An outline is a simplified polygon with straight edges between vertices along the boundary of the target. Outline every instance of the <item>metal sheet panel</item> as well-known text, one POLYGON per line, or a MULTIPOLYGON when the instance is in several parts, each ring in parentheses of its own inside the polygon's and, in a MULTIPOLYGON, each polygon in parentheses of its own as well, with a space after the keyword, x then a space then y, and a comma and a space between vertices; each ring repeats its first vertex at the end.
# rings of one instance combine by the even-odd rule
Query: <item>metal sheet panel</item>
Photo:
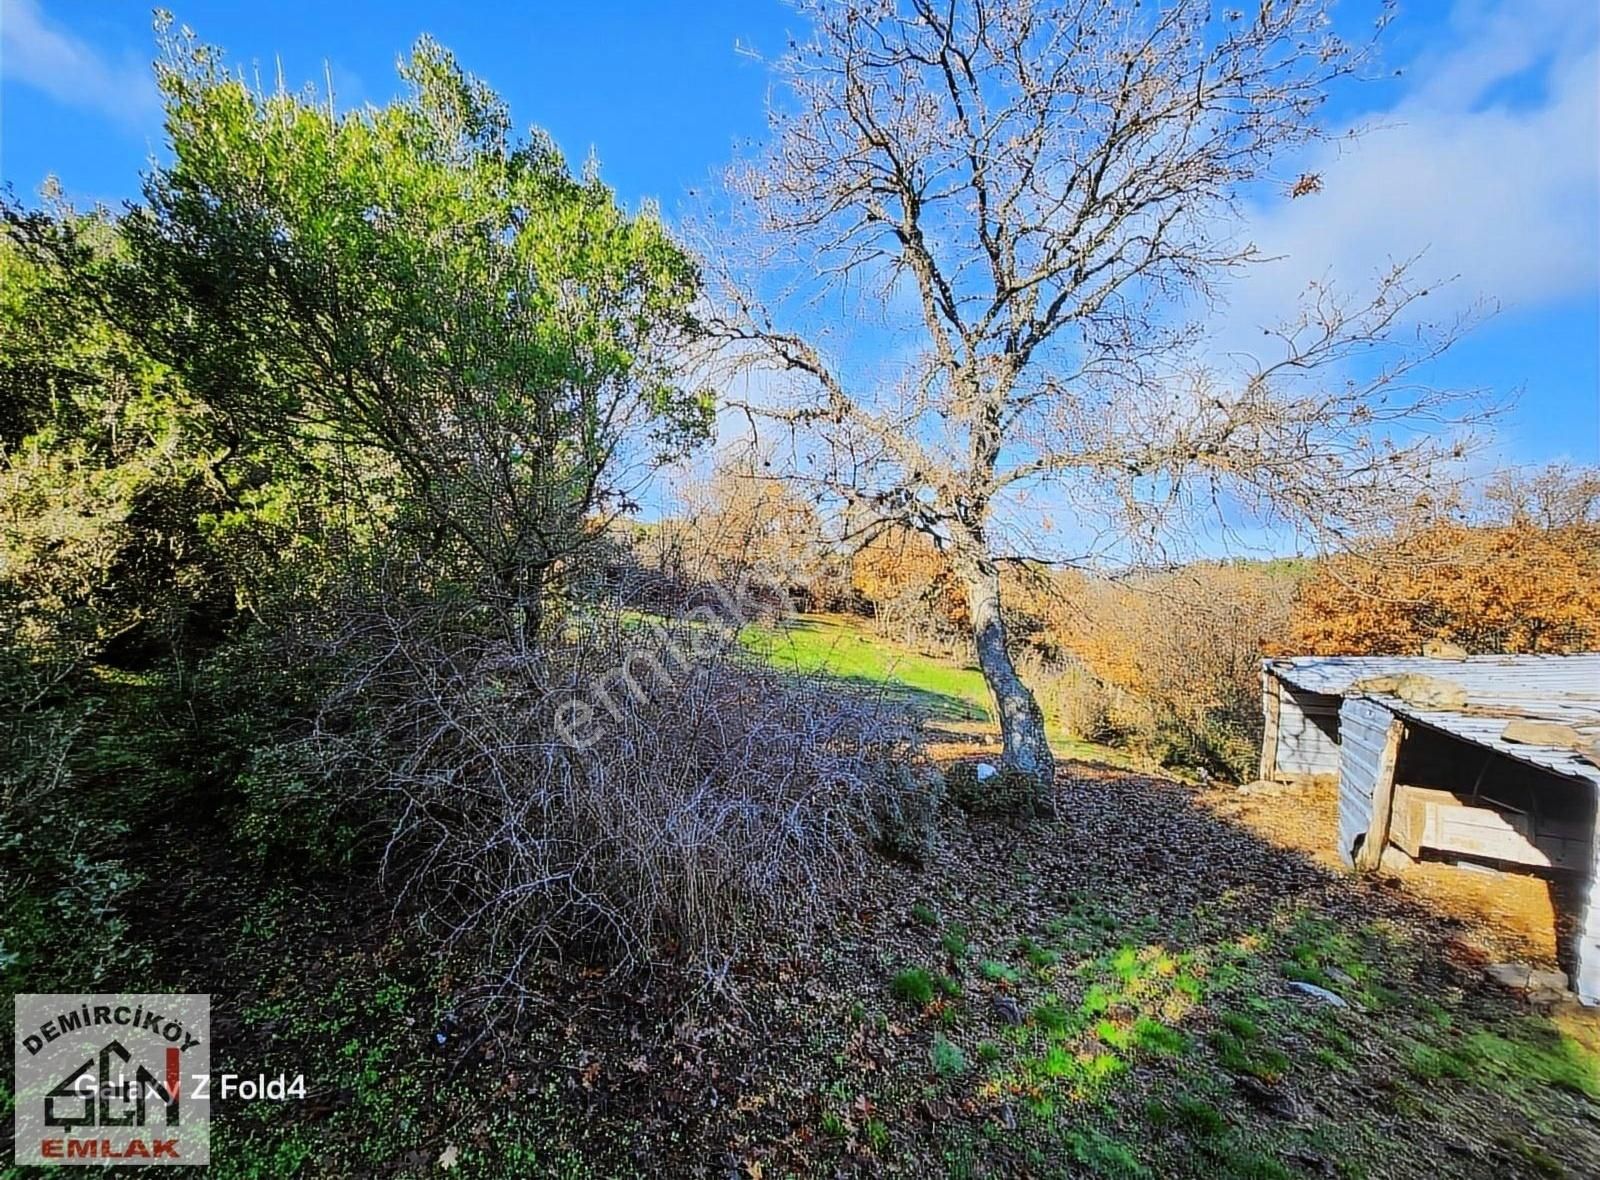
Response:
POLYGON ((1588 879, 1583 918, 1576 936, 1577 944, 1575 950, 1576 972, 1573 987, 1581 1000, 1588 1005, 1600 1004, 1600 840, 1596 840, 1596 860, 1588 879))
POLYGON ((1344 701, 1340 710, 1341 753, 1339 770, 1338 851, 1346 864, 1353 864, 1352 854, 1357 842, 1371 827, 1374 793, 1392 714, 1381 702, 1362 697, 1351 697, 1344 701))
POLYGON ((1507 742, 1500 736, 1510 718, 1527 717, 1559 722, 1600 740, 1600 652, 1575 655, 1483 656, 1452 660, 1423 657, 1304 657, 1265 661, 1265 671, 1304 693, 1347 695, 1358 681, 1377 676, 1417 673, 1455 682, 1467 692, 1468 704, 1464 710, 1423 709, 1394 697, 1369 694, 1396 714, 1541 769, 1584 781, 1600 789, 1600 767, 1564 747, 1507 742))
POLYGON ((1472 694, 1493 697, 1525 695, 1545 699, 1566 695, 1600 705, 1600 653, 1583 653, 1572 655, 1484 655, 1456 659, 1414 656, 1313 656, 1266 660, 1267 668, 1284 680, 1309 692, 1343 695, 1356 680, 1372 676, 1412 673, 1440 676, 1461 683, 1472 694))
POLYGON ((1281 693, 1277 745, 1277 767, 1280 772, 1295 774, 1337 774, 1339 767, 1339 744, 1338 731, 1339 697, 1310 693, 1285 684, 1281 693))

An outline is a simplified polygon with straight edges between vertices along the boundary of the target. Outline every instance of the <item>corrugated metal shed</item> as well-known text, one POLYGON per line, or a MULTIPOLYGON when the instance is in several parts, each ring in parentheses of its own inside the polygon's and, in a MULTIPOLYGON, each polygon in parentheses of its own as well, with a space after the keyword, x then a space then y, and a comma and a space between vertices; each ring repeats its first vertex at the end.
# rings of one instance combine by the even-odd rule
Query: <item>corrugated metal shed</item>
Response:
POLYGON ((1347 864, 1353 864, 1352 855, 1357 843, 1369 830, 1372 824, 1374 791, 1392 713, 1382 705, 1362 697, 1352 697, 1345 700, 1340 710, 1341 748, 1339 805, 1338 810, 1338 851, 1347 864))
POLYGON ((1576 655, 1482 656, 1448 659, 1424 657, 1303 657, 1267 660, 1266 673, 1303 692, 1345 697, 1356 682, 1370 677, 1415 673, 1452 681, 1465 689, 1469 702, 1464 710, 1426 709, 1383 694, 1369 694, 1400 716, 1547 771, 1589 782, 1600 790, 1600 768, 1568 748, 1507 742, 1500 736, 1510 718, 1524 717, 1555 721, 1600 739, 1600 652, 1576 655))
MULTIPOLYGON (((1600 740, 1600 652, 1566 656, 1485 656, 1444 659, 1433 657, 1304 657, 1263 662, 1263 701, 1270 709, 1263 766, 1295 773, 1302 765, 1324 770, 1325 752, 1315 738, 1306 743, 1303 730, 1330 700, 1339 703, 1336 743, 1339 780, 1338 851, 1349 864, 1358 842, 1389 830, 1388 799, 1375 808, 1375 794, 1391 789, 1395 767, 1385 766, 1391 723, 1396 717, 1587 787, 1600 808, 1600 766, 1569 746, 1510 742, 1502 735, 1512 719, 1549 721, 1572 727, 1584 739, 1600 740), (1394 695, 1356 687, 1370 678, 1416 674, 1453 683, 1466 692, 1466 703, 1458 708, 1429 708, 1394 695)), ((1576 948, 1574 988, 1585 1003, 1600 1003, 1600 842, 1597 838, 1576 948)))
POLYGON ((1339 722, 1340 698, 1334 695, 1307 692, 1292 685, 1283 685, 1280 697, 1280 714, 1276 753, 1276 768, 1286 774, 1337 774, 1339 767, 1339 722))

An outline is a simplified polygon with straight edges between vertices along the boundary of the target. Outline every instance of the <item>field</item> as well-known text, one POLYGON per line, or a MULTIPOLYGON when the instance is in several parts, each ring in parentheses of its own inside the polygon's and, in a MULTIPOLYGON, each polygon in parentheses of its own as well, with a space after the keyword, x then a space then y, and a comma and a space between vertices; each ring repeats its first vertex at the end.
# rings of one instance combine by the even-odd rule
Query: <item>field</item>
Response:
MULTIPOLYGON (((550 962, 514 1026, 481 1027, 457 1010, 467 984, 451 960, 427 954, 360 877, 231 863, 222 838, 185 816, 168 816, 153 847, 163 857, 135 912, 163 915, 147 926, 153 983, 213 993, 220 1069, 306 1076, 307 1102, 218 1104, 213 1174, 230 1177, 394 1175, 775 1177, 782 1176, 1590 1176, 1600 1161, 1600 1046, 1593 1018, 1572 1008, 1534 1009, 1483 980, 1496 933, 1470 914, 1443 914, 1392 880, 1357 881, 1327 867, 1283 819, 1296 800, 1257 801, 1084 761, 1064 764, 1053 822, 948 818, 938 853, 925 868, 875 859, 862 863, 851 905, 803 946, 768 945, 759 958, 736 964, 724 995, 707 998, 667 971, 621 977, 579 956, 550 962)), ((871 642, 837 621, 813 620, 785 634, 787 659, 886 686, 949 717, 976 708, 973 673, 871 642)), ((981 724, 934 719, 950 759, 982 756, 981 724)))
MULTIPOLYGON (((988 691, 976 664, 958 664, 873 635, 849 616, 817 614, 794 617, 775 628, 752 626, 741 636, 742 642, 777 666, 801 672, 821 671, 854 687, 884 693, 944 727, 952 735, 988 736, 998 732, 991 722, 988 691)), ((1073 738, 1051 727, 1051 743, 1061 756, 1116 765, 1129 765, 1129 758, 1118 750, 1073 738)))

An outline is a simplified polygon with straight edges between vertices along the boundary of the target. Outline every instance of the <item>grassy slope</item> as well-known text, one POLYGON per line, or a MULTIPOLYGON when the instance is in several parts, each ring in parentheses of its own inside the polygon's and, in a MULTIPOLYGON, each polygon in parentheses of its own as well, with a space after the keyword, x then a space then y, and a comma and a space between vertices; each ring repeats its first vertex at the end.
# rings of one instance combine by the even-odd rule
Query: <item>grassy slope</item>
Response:
MULTIPOLYGON (((741 639, 776 665, 804 672, 822 672, 862 688, 888 691, 932 720, 941 723, 979 723, 991 729, 991 700, 981 673, 974 665, 954 663, 875 636, 856 619, 837 615, 808 615, 789 620, 776 628, 748 627, 741 639)), ((1059 756, 1119 765, 1129 764, 1127 756, 1108 747, 1078 740, 1052 727, 1050 739, 1059 756)))
MULTIPOLYGON (((367 876, 240 859, 236 833, 198 825, 204 808, 143 846, 167 857, 128 907, 163 919, 140 924, 151 967, 106 983, 213 994, 216 1072, 306 1074, 308 1101, 217 1104, 212 1174, 229 1177, 443 1175, 457 1177, 774 1176, 1113 1177, 1582 1177, 1600 1174, 1600 1066, 1594 1022, 1571 1012, 1539 1015, 1485 984, 1449 929, 1394 890, 1330 873, 1207 810, 1189 790, 1164 781, 1081 769, 1061 786, 1059 821, 980 821, 950 814, 939 854, 924 868, 873 860, 862 867, 857 900, 800 955, 780 945, 736 969, 737 1003, 684 1000, 669 978, 615 979, 579 955, 544 965, 516 1032, 450 1022, 472 980, 405 927, 395 925, 367 876), (1342 1010, 1293 994, 1293 979, 1330 988, 1353 1004, 1342 1010)), ((779 659, 869 683, 897 684, 932 713, 983 706, 978 674, 862 638, 847 622, 810 618, 778 636, 748 636, 779 659)), ((78 976, 32 983, 82 986, 78 976)))

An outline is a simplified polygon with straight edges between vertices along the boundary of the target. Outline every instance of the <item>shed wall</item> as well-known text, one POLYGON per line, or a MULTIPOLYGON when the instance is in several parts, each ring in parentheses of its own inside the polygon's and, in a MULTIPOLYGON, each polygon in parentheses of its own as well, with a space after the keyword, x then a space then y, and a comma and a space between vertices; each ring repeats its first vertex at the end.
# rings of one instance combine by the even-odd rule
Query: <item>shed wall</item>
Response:
MULTIPOLYGON (((1587 883, 1583 917, 1577 936, 1577 945, 1575 949, 1575 976, 1573 988, 1584 1003, 1590 1005, 1600 1004, 1600 853, 1590 873, 1587 883)), ((1600 836, 1600 816, 1597 816, 1597 836, 1600 836)), ((1600 850, 1600 838, 1596 839, 1596 847, 1600 850)))
POLYGON ((1346 864, 1353 864, 1353 853, 1357 840, 1366 834, 1371 827, 1374 793, 1392 715, 1387 708, 1367 698, 1352 697, 1345 699, 1339 711, 1342 756, 1339 763, 1338 850, 1346 864))
POLYGON ((1289 774, 1337 774, 1340 768, 1339 737, 1340 697, 1311 693, 1280 682, 1280 704, 1276 767, 1279 772, 1289 774))

